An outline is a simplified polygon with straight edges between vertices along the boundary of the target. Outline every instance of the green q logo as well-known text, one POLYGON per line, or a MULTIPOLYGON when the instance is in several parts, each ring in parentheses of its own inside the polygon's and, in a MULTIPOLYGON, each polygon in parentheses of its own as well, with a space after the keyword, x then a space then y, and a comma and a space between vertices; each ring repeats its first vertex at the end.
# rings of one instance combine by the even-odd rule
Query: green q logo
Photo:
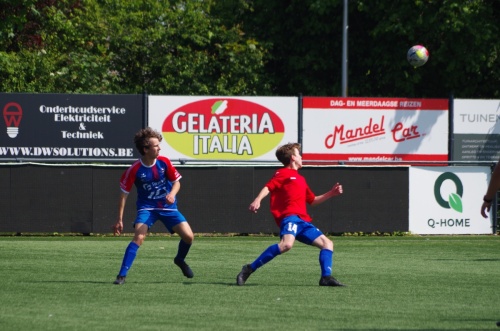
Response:
POLYGON ((436 180, 434 187, 434 195, 436 200, 438 204, 444 208, 449 209, 451 208, 460 213, 463 211, 462 199, 463 193, 463 186, 458 176, 453 173, 447 172, 440 175, 436 180), (441 195, 441 185, 447 180, 451 180, 455 185, 456 189, 456 193, 450 193, 447 202, 441 195))

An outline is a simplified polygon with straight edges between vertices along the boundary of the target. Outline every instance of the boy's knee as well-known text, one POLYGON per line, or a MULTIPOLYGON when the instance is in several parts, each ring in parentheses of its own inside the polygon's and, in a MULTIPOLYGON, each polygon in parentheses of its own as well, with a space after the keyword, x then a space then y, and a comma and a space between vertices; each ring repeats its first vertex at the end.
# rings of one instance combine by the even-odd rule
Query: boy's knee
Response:
POLYGON ((332 241, 328 238, 325 236, 321 236, 319 239, 319 245, 315 244, 317 246, 321 249, 327 249, 333 251, 334 247, 334 245, 332 241))
POLYGON ((290 251, 292 249, 293 245, 293 244, 286 243, 282 243, 279 245, 280 253, 284 253, 290 251))
POLYGON ((194 235, 187 235, 183 237, 182 240, 187 244, 192 244, 194 239, 194 235))

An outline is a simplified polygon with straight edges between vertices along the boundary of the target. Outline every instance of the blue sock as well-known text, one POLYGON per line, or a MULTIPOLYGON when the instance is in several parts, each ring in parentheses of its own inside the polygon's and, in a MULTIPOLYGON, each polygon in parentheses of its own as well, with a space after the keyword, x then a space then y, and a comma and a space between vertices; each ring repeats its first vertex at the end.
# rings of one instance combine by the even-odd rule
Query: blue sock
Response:
POLYGON ((134 261, 137 254, 137 252, 140 246, 133 242, 130 242, 130 243, 126 249, 121 268, 119 274, 119 276, 126 276, 134 261))
POLYGON ((333 251, 326 249, 322 249, 320 252, 319 257, 319 261, 321 269, 321 273, 322 277, 326 276, 330 276, 332 274, 333 256, 333 251))
POLYGON ((275 244, 268 247, 251 265, 251 267, 254 271, 265 264, 270 261, 278 255, 280 255, 280 252, 278 244, 275 244))
POLYGON ((175 258, 176 261, 184 261, 190 249, 191 246, 192 245, 187 243, 182 240, 181 239, 178 246, 178 250, 177 254, 175 258))

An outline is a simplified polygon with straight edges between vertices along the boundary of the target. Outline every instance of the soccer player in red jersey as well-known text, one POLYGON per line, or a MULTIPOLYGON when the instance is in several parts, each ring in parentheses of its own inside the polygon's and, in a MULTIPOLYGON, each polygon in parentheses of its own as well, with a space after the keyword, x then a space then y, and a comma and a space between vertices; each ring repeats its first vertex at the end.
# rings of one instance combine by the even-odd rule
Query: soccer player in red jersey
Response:
POLYGON ((136 133, 134 140, 137 149, 142 157, 126 170, 121 177, 120 184, 121 192, 119 202, 118 219, 113 228, 115 235, 120 235, 123 230, 123 212, 129 192, 135 183, 137 194, 137 214, 134 224, 134 237, 126 249, 121 267, 114 284, 121 285, 125 283, 125 278, 135 259, 138 250, 145 238, 150 227, 158 220, 162 222, 170 233, 177 233, 181 239, 179 243, 177 254, 173 261, 181 270, 186 278, 193 278, 193 273, 185 260, 194 238, 191 228, 182 214, 177 208, 177 201, 176 196, 180 189, 180 183, 181 175, 166 157, 159 155, 162 137, 160 133, 150 128, 145 128, 136 133))
POLYGON ((321 271, 320 286, 345 286, 332 276, 333 250, 333 242, 311 223, 312 219, 308 214, 306 208, 306 202, 312 206, 318 205, 335 196, 342 194, 343 190, 341 185, 337 183, 327 192, 317 197, 310 189, 304 177, 297 172, 302 166, 302 158, 300 154, 300 143, 289 143, 278 148, 276 152, 277 159, 285 166, 276 171, 274 175, 267 183, 250 205, 249 210, 256 213, 260 207, 261 200, 271 193, 270 202, 270 209, 276 223, 280 228, 280 243, 269 246, 253 263, 244 265, 241 272, 237 276, 237 285, 244 285, 249 276, 259 268, 277 256, 290 250, 296 240, 305 244, 320 248, 319 260, 321 271))

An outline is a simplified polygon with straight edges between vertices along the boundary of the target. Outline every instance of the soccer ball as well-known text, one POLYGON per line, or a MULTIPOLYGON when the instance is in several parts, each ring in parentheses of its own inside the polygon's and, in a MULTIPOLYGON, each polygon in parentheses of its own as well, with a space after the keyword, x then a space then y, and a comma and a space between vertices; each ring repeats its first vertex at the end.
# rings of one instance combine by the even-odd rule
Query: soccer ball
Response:
POLYGON ((409 49, 407 55, 407 59, 410 64, 415 67, 419 67, 425 64, 427 61, 429 57, 429 53, 427 49, 424 46, 420 45, 415 45, 409 49))

